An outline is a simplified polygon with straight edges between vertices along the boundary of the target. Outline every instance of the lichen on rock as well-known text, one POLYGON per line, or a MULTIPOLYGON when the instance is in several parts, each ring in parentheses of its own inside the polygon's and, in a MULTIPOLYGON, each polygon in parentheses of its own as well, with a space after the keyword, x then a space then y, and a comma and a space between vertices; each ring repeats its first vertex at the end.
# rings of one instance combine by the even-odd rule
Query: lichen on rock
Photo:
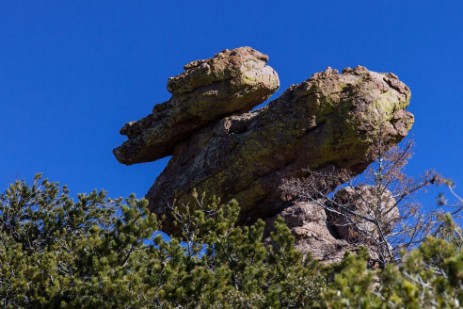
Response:
MULTIPOLYGON (((168 87, 173 96, 168 102, 155 106, 154 112, 140 121, 127 124, 120 132, 130 139, 113 151, 120 162, 129 164, 152 161, 167 155, 173 155, 169 163, 146 195, 151 211, 167 217, 163 225, 167 233, 177 233, 177 228, 168 221, 172 203, 187 203, 193 190, 219 196, 224 200, 236 198, 242 208, 238 224, 250 224, 259 218, 269 219, 295 206, 282 197, 281 187, 283 179, 305 177, 308 171, 330 171, 335 175, 351 178, 362 172, 376 157, 372 150, 380 135, 383 142, 392 146, 406 136, 413 123, 413 115, 404 109, 410 104, 410 89, 393 74, 372 72, 363 67, 347 68, 340 73, 336 70, 329 68, 288 89, 279 97, 264 107, 254 111, 248 110, 265 100, 279 87, 278 74, 267 65, 268 57, 246 46, 232 50, 226 50, 207 60, 194 61, 185 66, 185 72, 169 80, 168 87)), ((329 194, 339 182, 324 186, 321 190, 329 194)))
POLYGON ((277 74, 271 67, 266 64, 268 60, 267 56, 249 47, 244 47, 231 50, 224 50, 210 59, 194 61, 184 66, 185 72, 169 79, 167 88, 172 93, 172 97, 169 101, 154 106, 152 113, 140 120, 127 123, 119 132, 130 139, 113 151, 119 162, 129 165, 131 164, 152 161, 172 154, 176 145, 193 134, 197 130, 223 117, 234 113, 249 111, 255 106, 263 102, 279 88, 279 79, 277 74))

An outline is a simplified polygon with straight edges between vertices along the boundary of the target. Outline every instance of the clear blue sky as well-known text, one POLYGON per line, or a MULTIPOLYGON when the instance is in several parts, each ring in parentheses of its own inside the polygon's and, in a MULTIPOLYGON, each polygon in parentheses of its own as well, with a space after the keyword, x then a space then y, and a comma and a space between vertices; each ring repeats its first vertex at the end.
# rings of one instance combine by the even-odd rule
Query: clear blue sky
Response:
POLYGON ((413 96, 410 109, 417 118, 412 133, 416 141, 415 154, 408 168, 409 173, 416 175, 430 167, 455 180, 463 193, 463 77, 463 0, 435 1, 412 0, 374 1, 289 1, 166 1, 146 0, 128 1, 0 0, 0 128, 2 145, 0 155, 0 191, 16 178, 30 179, 35 172, 43 172, 46 177, 68 185, 73 193, 105 188, 112 197, 125 196, 133 192, 142 197, 165 165, 166 160, 127 167, 118 163, 112 154, 112 149, 126 139, 117 133, 124 123, 141 118, 150 112, 153 106, 170 98, 166 88, 167 78, 181 72, 183 65, 192 60, 206 58, 225 48, 251 46, 269 55, 271 64, 281 77, 281 89, 274 98, 290 85, 305 80, 313 73, 329 66, 339 69, 360 64, 372 70, 394 72, 411 88, 413 96))

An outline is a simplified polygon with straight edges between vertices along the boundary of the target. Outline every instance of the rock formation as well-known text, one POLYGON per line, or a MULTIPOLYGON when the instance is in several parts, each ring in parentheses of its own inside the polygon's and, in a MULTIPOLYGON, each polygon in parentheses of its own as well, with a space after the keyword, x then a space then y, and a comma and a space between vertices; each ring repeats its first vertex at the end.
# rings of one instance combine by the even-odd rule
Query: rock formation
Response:
POLYGON ((277 216, 282 217, 287 225, 291 230, 296 239, 296 247, 304 253, 309 253, 315 258, 321 261, 331 262, 340 261, 343 257, 346 250, 355 250, 357 245, 339 237, 328 219, 325 209, 315 202, 295 202, 290 206, 281 211, 279 214, 266 220, 267 226, 267 234, 273 227, 273 223, 277 216))
POLYGON ((247 112, 270 97, 279 88, 279 79, 277 73, 270 67, 266 65, 269 57, 248 47, 232 50, 225 50, 211 58, 206 60, 194 61, 184 66, 185 72, 175 77, 169 79, 167 87, 172 94, 172 98, 168 101, 154 106, 152 113, 141 120, 127 123, 121 130, 121 134, 128 136, 129 140, 113 151, 119 162, 129 165, 144 162, 153 161, 172 154, 177 145, 199 129, 219 119, 234 113, 247 112))
MULTIPOLYGON (((297 219, 291 228, 299 238, 308 240, 300 248, 322 246, 321 241, 317 244, 303 235, 320 234, 319 239, 332 243, 331 249, 320 252, 319 257, 347 242, 336 239, 326 222, 326 214, 315 214, 314 206, 309 203, 295 203, 283 196, 282 185, 284 179, 305 177, 308 171, 327 171, 344 179, 358 175, 375 159, 372 149, 381 134, 382 142, 393 145, 406 136, 413 123, 413 115, 405 111, 410 99, 410 90, 393 74, 372 72, 363 67, 347 68, 340 73, 330 68, 314 75, 302 83, 292 86, 277 99, 260 109, 249 112, 254 106, 265 101, 279 86, 278 76, 272 68, 266 65, 268 57, 248 47, 224 51, 207 60, 195 61, 185 66, 185 72, 169 80, 168 89, 173 95, 169 101, 154 107, 153 113, 138 121, 127 123, 120 132, 128 137, 128 141, 113 151, 120 163, 129 164, 152 161, 171 154, 170 162, 146 195, 151 210, 159 215, 166 215, 164 226, 166 232, 175 233, 177 229, 169 222, 170 204, 188 202, 193 189, 220 196, 224 200, 236 198, 241 207, 239 224, 249 224, 261 218, 270 222, 276 214, 297 219)), ((320 183, 320 192, 329 193, 342 181, 337 180, 330 183, 320 183)))
POLYGON ((381 224, 382 232, 386 234, 390 233, 393 225, 399 218, 399 212, 396 205, 396 201, 390 191, 372 186, 363 185, 356 187, 347 187, 338 191, 332 201, 337 204, 331 206, 336 209, 342 214, 330 214, 331 218, 329 220, 333 225, 338 236, 350 242, 358 242, 367 243, 374 239, 379 239, 378 230, 375 221, 381 224), (353 215, 350 211, 361 214, 367 218, 373 218, 372 222, 353 215), (342 208, 344 205, 347 209, 342 208))

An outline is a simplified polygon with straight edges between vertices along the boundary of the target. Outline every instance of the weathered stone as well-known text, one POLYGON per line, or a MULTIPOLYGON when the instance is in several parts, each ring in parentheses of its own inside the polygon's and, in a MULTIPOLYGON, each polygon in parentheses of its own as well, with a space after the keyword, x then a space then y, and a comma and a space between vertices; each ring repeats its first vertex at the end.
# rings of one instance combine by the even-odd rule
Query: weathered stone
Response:
MULTIPOLYGON (((409 103, 410 90, 393 75, 371 72, 361 66, 353 69, 347 69, 341 74, 330 68, 323 72, 317 73, 301 84, 291 86, 283 95, 262 109, 244 114, 229 116, 196 132, 189 138, 178 144, 168 165, 147 194, 150 209, 156 213, 169 215, 169 205, 188 201, 192 188, 220 196, 224 199, 236 198, 242 207, 240 224, 253 223, 257 218, 269 218, 289 205, 281 197, 280 187, 283 179, 305 177, 308 169, 315 171, 330 171, 334 174, 352 177, 363 171, 374 158, 373 147, 380 137, 384 143, 392 145, 400 141, 412 126, 414 116, 404 110, 409 103)), ((164 226, 167 232, 176 232, 167 220, 164 226)), ((337 183, 323 189, 329 193, 337 183)))
MULTIPOLYGON (((290 230, 291 230, 296 239, 295 247, 305 254, 310 253, 312 257, 320 261, 329 262, 336 262, 342 259, 346 251, 354 249, 346 240, 336 238, 336 233, 327 220, 327 215, 322 205, 315 202, 297 202, 282 211, 276 216, 266 220, 268 231, 272 230, 274 221, 278 217, 282 217, 290 230)), ((318 203, 325 203, 321 199, 318 203)))
MULTIPOLYGON (((340 260, 346 250, 352 251, 369 241, 358 230, 367 231, 370 236, 377 237, 379 233, 371 221, 363 221, 351 216, 352 211, 367 216, 378 216, 378 208, 391 209, 379 220, 393 224, 400 216, 390 192, 384 191, 380 196, 383 203, 376 203, 378 195, 375 188, 364 186, 341 190, 335 195, 333 207, 343 214, 338 216, 326 211, 326 206, 319 196, 333 191, 336 186, 361 173, 375 158, 375 146, 380 141, 387 146, 395 145, 408 133, 414 121, 413 115, 406 111, 410 98, 410 90, 393 73, 374 73, 363 67, 347 68, 340 74, 331 68, 315 74, 307 80, 286 90, 282 96, 259 110, 247 112, 266 99, 279 87, 278 75, 267 65, 268 57, 248 47, 226 50, 207 60, 194 61, 185 66, 185 72, 169 80, 168 89, 173 95, 169 101, 155 106, 152 114, 136 122, 127 123, 120 132, 128 136, 128 141, 113 151, 117 158, 123 164, 129 164, 150 161, 172 154, 172 159, 146 195, 151 210, 163 217, 163 231, 176 234, 177 229, 170 221, 171 207, 174 203, 189 205, 192 190, 218 196, 225 200, 236 198, 242 208, 238 224, 249 224, 260 218, 267 222, 267 233, 272 229, 275 218, 281 215, 296 238, 296 247, 322 261, 331 262, 340 260), (315 187, 314 194, 309 192, 311 202, 297 202, 285 187, 290 179, 310 179, 310 188, 315 187), (323 175, 328 173, 330 177, 306 178, 311 175, 323 175)), ((383 232, 389 233, 392 225, 383 224, 383 232)), ((371 249, 369 254, 374 257, 378 253, 371 249)))
POLYGON ((279 79, 277 74, 271 67, 266 65, 268 60, 267 56, 249 47, 244 47, 231 50, 224 50, 210 59, 194 61, 185 66, 185 72, 168 80, 168 89, 173 95, 169 101, 155 106, 152 114, 138 121, 129 122, 121 129, 120 133, 128 136, 128 140, 121 146, 113 150, 119 162, 129 165, 144 162, 153 161, 168 155, 172 154, 176 145, 200 128, 205 126, 225 116, 249 111, 255 106, 263 102, 279 88, 279 79))
POLYGON ((333 199, 334 205, 330 206, 341 214, 330 213, 328 221, 334 225, 338 237, 346 240, 352 243, 359 243, 368 244, 380 239, 380 232, 385 236, 390 233, 393 225, 400 217, 396 202, 391 192, 385 188, 363 185, 355 187, 347 187, 342 189, 337 192, 333 199))

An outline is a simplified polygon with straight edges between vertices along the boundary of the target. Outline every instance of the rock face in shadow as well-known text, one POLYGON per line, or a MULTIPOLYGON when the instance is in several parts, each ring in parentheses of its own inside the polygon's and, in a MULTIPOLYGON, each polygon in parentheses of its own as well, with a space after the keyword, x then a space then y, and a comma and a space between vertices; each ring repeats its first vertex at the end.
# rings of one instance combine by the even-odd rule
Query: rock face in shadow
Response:
MULTIPOLYGON (((224 200, 236 198, 241 207, 240 224, 250 224, 260 218, 268 220, 279 214, 296 217, 298 212, 309 224, 295 225, 292 230, 296 235, 316 232, 315 226, 326 231, 326 218, 315 215, 311 220, 312 206, 288 202, 281 189, 284 179, 305 177, 309 171, 328 171, 340 179, 352 178, 362 172, 374 159, 373 147, 381 135, 382 142, 392 146, 406 136, 414 121, 413 115, 406 111, 410 98, 410 90, 393 74, 372 72, 363 67, 347 68, 341 73, 329 68, 288 89, 278 98, 261 109, 249 112, 252 107, 266 100, 278 87, 278 75, 266 64, 268 57, 248 47, 226 50, 207 60, 195 61, 185 66, 185 72, 169 80, 168 89, 174 94, 168 102, 155 106, 153 113, 139 121, 129 123, 122 128, 121 133, 128 136, 128 141, 113 151, 117 159, 124 164, 152 161, 172 153, 170 162, 146 195, 151 210, 159 215, 165 215, 164 229, 168 233, 177 233, 176 228, 169 221, 170 207, 173 203, 183 204, 190 200, 192 190, 218 196, 224 200)), ((337 239, 323 236, 320 244, 306 240, 306 247, 322 247, 323 241, 332 242, 333 251, 339 244, 337 239)), ((322 192, 330 193, 341 181, 320 184, 322 192)))

